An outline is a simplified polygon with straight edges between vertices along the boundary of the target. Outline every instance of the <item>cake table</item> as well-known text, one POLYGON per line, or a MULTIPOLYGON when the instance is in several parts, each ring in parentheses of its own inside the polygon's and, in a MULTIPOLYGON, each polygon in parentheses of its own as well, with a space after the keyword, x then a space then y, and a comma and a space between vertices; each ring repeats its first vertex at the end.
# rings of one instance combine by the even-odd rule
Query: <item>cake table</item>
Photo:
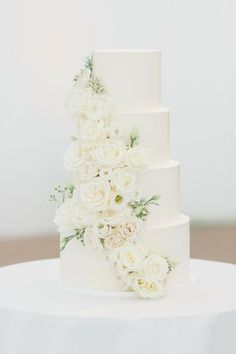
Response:
POLYGON ((192 271, 198 279, 195 286, 175 294, 171 294, 158 300, 145 300, 133 297, 101 294, 73 293, 61 289, 58 281, 59 263, 57 259, 23 263, 6 267, 0 268, 0 354, 9 354, 119 354, 167 353, 184 354, 232 354, 236 352, 236 265, 198 260, 191 260, 192 271))

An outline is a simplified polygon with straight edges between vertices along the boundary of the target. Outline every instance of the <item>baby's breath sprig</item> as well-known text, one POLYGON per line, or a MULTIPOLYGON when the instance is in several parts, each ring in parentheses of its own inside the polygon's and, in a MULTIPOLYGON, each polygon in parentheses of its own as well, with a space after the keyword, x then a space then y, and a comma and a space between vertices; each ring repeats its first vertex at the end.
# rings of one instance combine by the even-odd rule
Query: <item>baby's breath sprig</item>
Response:
POLYGON ((105 89, 102 83, 101 79, 100 79, 94 74, 93 67, 93 58, 92 56, 88 56, 84 58, 84 68, 82 68, 78 74, 74 76, 74 82, 75 84, 79 84, 81 79, 83 82, 83 79, 87 77, 87 81, 86 84, 87 88, 91 88, 94 94, 100 95, 105 93, 105 89))
POLYGON ((72 235, 65 237, 61 240, 61 244, 60 251, 63 251, 67 245, 72 239, 76 239, 79 240, 84 246, 84 238, 85 228, 80 228, 82 229, 77 229, 75 234, 73 235, 72 235))
POLYGON ((100 79, 95 76, 92 75, 92 76, 89 81, 89 86, 92 90, 94 93, 99 95, 104 93, 105 91, 104 87, 100 79))
POLYGON ((71 184, 65 186, 64 187, 59 185, 55 186, 52 193, 50 194, 48 199, 49 201, 58 202, 60 206, 60 204, 64 203, 65 199, 72 198, 75 187, 71 184))
POLYGON ((93 57, 91 56, 87 56, 84 61, 85 70, 86 69, 90 71, 90 75, 88 85, 92 90, 94 93, 99 95, 104 93, 105 91, 104 87, 101 80, 95 74, 94 76, 93 67, 93 57))
POLYGON ((147 200, 143 198, 137 201, 131 201, 130 205, 133 210, 133 212, 135 215, 137 217, 144 221, 145 221, 150 212, 148 207, 151 205, 154 205, 159 206, 159 202, 160 196, 156 195, 154 195, 149 199, 147 200))

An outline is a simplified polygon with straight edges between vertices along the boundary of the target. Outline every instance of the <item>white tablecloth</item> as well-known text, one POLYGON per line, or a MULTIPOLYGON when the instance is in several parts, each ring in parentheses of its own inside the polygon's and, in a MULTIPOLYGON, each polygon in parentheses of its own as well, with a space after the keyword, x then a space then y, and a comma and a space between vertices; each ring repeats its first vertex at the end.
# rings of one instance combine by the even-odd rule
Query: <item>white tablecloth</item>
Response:
POLYGON ((198 279, 196 286, 177 293, 166 296, 156 301, 145 300, 131 297, 103 296, 71 293, 61 289, 58 282, 59 260, 44 260, 14 265, 0 269, 0 354, 132 354, 236 354, 236 265, 197 260, 192 261, 192 271, 198 279))

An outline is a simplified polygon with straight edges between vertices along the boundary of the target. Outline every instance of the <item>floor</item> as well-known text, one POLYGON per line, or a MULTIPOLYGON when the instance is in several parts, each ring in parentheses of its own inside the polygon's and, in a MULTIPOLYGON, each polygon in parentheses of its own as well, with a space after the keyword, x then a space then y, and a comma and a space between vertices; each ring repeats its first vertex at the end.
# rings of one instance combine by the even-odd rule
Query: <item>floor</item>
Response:
MULTIPOLYGON (((209 227, 205 228, 193 228, 191 231, 191 257, 228 262, 232 263, 236 263, 236 227, 209 227)), ((39 237, 11 240, 0 240, 0 266, 26 261, 47 258, 59 257, 59 242, 58 237, 54 236, 55 237, 39 237)))

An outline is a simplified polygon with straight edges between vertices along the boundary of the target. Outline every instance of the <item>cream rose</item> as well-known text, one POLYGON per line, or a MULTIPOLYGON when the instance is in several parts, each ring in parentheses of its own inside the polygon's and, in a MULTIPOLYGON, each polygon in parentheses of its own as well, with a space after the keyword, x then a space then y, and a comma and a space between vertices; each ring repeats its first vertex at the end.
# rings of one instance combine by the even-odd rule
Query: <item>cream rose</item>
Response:
POLYGON ((100 165, 103 166, 108 166, 113 167, 122 166, 123 163, 124 165, 124 161, 126 150, 125 143, 119 140, 109 140, 99 147, 93 152, 93 156, 95 160, 97 160, 100 165))
POLYGON ((128 151, 127 149, 126 160, 127 166, 136 170, 142 170, 146 168, 148 164, 149 160, 149 156, 148 158, 149 153, 148 149, 142 147, 138 145, 131 148, 128 151))
POLYGON ((78 171, 80 167, 85 161, 88 155, 88 152, 86 147, 78 142, 79 141, 74 141, 71 145, 70 147, 64 155, 64 165, 67 170, 71 171, 78 172, 78 171))
POLYGON ((118 168, 115 173, 113 182, 119 192, 124 193, 129 193, 133 192, 136 186, 136 174, 127 168, 118 168))
POLYGON ((159 281, 161 281, 165 279, 168 273, 169 267, 168 269, 168 264, 166 260, 158 255, 159 254, 152 254, 145 258, 143 262, 142 267, 141 274, 147 277, 150 277, 159 281))
POLYGON ((99 170, 95 162, 93 161, 85 161, 80 167, 78 171, 78 173, 80 180, 85 181, 86 181, 90 180, 95 177, 99 174, 99 170))
POLYGON ((104 246, 106 250, 110 250, 115 249, 121 247, 126 243, 126 239, 122 236, 116 228, 113 228, 110 234, 110 235, 107 236, 104 241, 104 246))
POLYGON ((131 239, 136 236, 139 229, 139 225, 138 221, 136 217, 131 217, 124 220, 124 222, 120 225, 118 226, 121 234, 127 239, 131 239))
POLYGON ((106 181, 99 177, 97 177, 87 182, 81 183, 79 191, 79 198, 84 205, 89 209, 97 212, 100 211, 106 210, 109 204, 111 196, 111 192, 109 182, 106 181))
POLYGON ((133 278, 132 287, 134 291, 138 293, 141 297, 146 298, 150 298, 150 299, 154 298, 158 298, 163 295, 164 291, 164 287, 162 282, 147 277, 143 277, 137 274, 136 277, 134 274, 133 278))

